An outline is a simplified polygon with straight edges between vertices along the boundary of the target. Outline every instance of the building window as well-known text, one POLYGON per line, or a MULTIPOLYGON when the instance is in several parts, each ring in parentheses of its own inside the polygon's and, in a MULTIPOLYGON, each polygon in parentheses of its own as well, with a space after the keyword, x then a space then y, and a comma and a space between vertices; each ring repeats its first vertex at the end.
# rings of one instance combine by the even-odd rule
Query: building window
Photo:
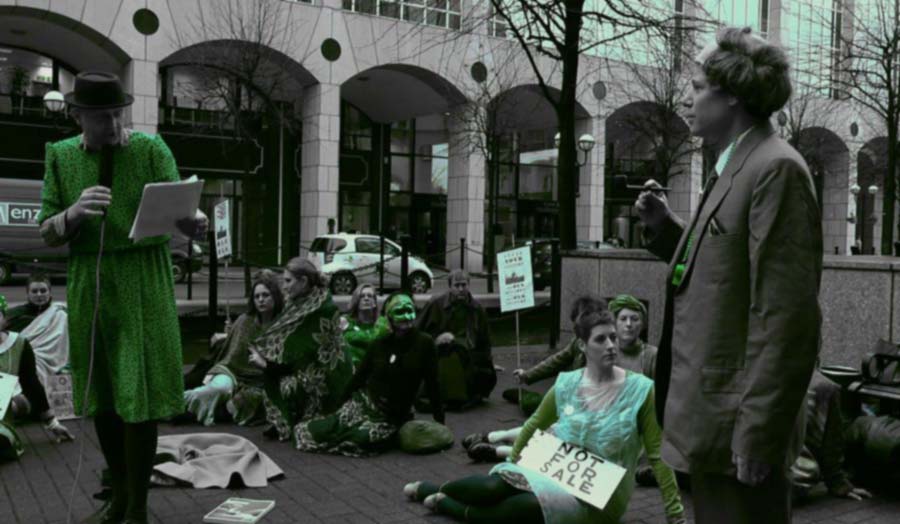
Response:
POLYGON ((391 125, 391 191, 412 192, 419 194, 431 194, 446 195, 448 183, 448 137, 444 116, 435 114, 395 123, 391 125))
POLYGON ((428 25, 456 30, 460 30, 461 22, 461 0, 343 0, 343 9, 354 12, 405 20, 412 23, 428 25))
POLYGON ((828 2, 821 0, 794 0, 784 6, 782 18, 782 39, 793 60, 792 66, 796 83, 826 96, 836 96, 837 90, 835 84, 840 71, 841 51, 841 33, 843 21, 842 1, 838 0, 828 2))
POLYGON ((0 46, 0 114, 7 114, 41 118, 47 116, 43 101, 43 95, 52 90, 57 90, 65 93, 71 91, 74 85, 74 73, 50 57, 30 51, 10 46, 0 46))

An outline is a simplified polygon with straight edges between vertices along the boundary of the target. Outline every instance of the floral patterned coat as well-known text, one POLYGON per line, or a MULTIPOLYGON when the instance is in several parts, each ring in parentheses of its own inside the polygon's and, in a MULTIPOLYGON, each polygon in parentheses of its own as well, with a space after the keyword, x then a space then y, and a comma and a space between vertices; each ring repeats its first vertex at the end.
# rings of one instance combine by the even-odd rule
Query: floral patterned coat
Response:
POLYGON ((249 346, 268 360, 264 378, 266 418, 277 430, 281 441, 290 438, 293 426, 298 423, 336 410, 353 373, 350 355, 341 330, 340 311, 334 304, 327 289, 316 289, 309 295, 288 304, 283 313, 249 346))

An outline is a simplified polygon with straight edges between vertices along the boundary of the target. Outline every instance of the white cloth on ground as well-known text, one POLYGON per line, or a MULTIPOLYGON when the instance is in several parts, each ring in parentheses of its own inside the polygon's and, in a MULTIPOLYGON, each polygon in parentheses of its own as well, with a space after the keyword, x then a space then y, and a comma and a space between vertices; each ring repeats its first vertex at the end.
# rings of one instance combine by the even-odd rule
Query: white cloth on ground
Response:
POLYGON ((238 475, 247 487, 266 487, 269 479, 282 475, 283 471, 264 453, 255 444, 240 436, 225 433, 195 433, 159 436, 157 454, 167 454, 174 457, 174 461, 159 464, 154 467, 154 472, 175 480, 192 485, 194 488, 227 487, 233 475, 238 475))

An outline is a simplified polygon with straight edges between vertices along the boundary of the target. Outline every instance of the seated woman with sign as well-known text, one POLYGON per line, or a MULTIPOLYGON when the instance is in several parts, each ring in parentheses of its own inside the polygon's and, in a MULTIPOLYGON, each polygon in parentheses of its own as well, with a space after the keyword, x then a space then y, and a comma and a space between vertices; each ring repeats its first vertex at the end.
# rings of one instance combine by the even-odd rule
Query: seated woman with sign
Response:
POLYGON ((57 442, 73 440, 73 436, 65 426, 59 422, 49 404, 45 390, 38 377, 34 353, 27 339, 12 331, 7 331, 6 326, 7 303, 4 296, 0 294, 0 374, 17 376, 17 383, 9 376, 0 377, 0 403, 9 403, 0 406, 0 446, 0 463, 18 458, 24 451, 24 447, 12 424, 14 417, 26 413, 29 408, 45 423, 45 427, 57 442))
POLYGON ((495 466, 487 476, 479 475, 438 485, 425 482, 416 482, 405 486, 404 493, 411 499, 424 502, 431 509, 468 523, 617 523, 625 512, 634 488, 634 475, 641 449, 645 450, 661 489, 668 523, 684 523, 684 511, 673 472, 660 459, 661 430, 656 422, 653 382, 640 374, 616 367, 617 351, 614 319, 608 311, 582 315, 575 324, 576 335, 584 342, 586 368, 560 374, 553 388, 547 393, 538 409, 527 422, 516 441, 510 461, 495 466), (553 478, 516 464, 537 429, 551 433, 567 443, 581 448, 628 470, 603 509, 595 507, 572 495, 553 478))

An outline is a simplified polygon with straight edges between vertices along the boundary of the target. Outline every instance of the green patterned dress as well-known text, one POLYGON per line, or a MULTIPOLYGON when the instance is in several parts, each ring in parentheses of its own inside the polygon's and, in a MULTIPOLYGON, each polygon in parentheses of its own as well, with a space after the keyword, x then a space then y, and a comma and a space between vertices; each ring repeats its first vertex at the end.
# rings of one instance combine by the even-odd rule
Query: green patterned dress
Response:
POLYGON ((264 356, 268 364, 264 372, 265 407, 267 420, 276 430, 281 441, 291 437, 293 427, 297 423, 338 409, 343 394, 353 375, 351 360, 341 329, 341 314, 326 289, 317 288, 309 295, 287 303, 284 312, 249 347, 264 356))
MULTIPOLYGON (((115 149, 111 205, 108 210, 101 272, 100 307, 94 367, 87 409, 89 416, 101 412, 114 412, 130 423, 166 418, 183 412, 182 350, 167 235, 148 238, 135 243, 128 238, 146 183, 178 181, 179 177, 173 156, 161 137, 135 132, 130 134, 127 144, 115 149)), ((90 359, 91 326, 95 294, 95 270, 100 241, 100 217, 89 217, 74 231, 67 231, 60 214, 77 201, 83 190, 98 184, 101 154, 83 149, 80 136, 47 145, 40 222, 45 240, 52 245, 69 242, 67 293, 69 313, 70 358, 73 374, 75 412, 82 413, 90 359)))

